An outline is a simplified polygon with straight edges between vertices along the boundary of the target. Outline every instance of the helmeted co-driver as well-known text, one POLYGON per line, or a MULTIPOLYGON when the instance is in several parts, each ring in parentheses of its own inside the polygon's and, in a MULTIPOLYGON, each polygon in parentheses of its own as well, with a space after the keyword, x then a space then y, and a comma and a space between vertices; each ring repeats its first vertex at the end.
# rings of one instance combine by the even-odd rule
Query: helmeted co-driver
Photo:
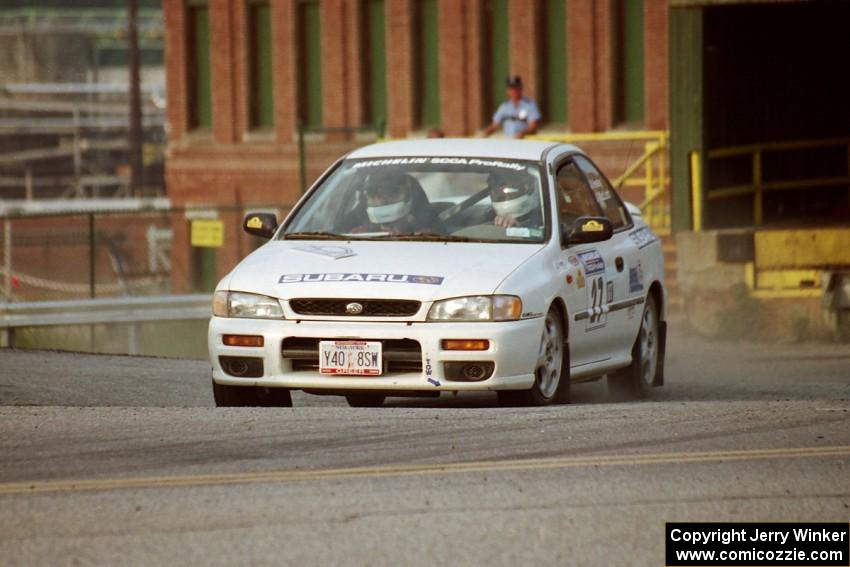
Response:
POLYGON ((540 199, 535 190, 536 185, 533 178, 526 171, 498 170, 491 173, 488 178, 491 202, 495 215, 494 224, 501 227, 522 227, 533 228, 542 227, 543 223, 540 199))

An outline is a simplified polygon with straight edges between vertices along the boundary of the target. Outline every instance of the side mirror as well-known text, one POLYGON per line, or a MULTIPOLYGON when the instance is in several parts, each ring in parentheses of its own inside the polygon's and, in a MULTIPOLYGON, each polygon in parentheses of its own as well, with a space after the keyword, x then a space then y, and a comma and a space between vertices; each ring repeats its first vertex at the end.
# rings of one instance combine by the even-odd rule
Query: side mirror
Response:
POLYGON ((612 237, 613 233, 613 228, 610 221, 606 218, 602 217, 580 217, 574 221, 572 225, 564 230, 563 239, 567 245, 576 244, 582 244, 606 241, 612 237))
POLYGON ((276 215, 269 213, 248 213, 243 222, 243 227, 246 232, 253 235, 265 238, 271 238, 274 234, 278 226, 276 215))

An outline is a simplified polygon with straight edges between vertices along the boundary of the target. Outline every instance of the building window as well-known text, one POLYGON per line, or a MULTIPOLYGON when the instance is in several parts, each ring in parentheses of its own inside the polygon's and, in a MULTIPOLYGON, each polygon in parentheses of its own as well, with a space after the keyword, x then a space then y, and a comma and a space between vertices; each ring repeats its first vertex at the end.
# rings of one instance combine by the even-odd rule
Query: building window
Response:
POLYGON ((505 98, 506 79, 510 72, 509 53, 509 35, 508 0, 483 0, 483 23, 484 39, 482 69, 484 77, 484 103, 485 123, 490 124, 492 116, 498 106, 505 98))
POLYGON ((543 0, 541 16, 542 62, 542 76, 543 80, 542 99, 542 114, 547 122, 566 125, 567 121, 567 98, 568 94, 567 79, 567 68, 568 62, 566 54, 567 39, 566 16, 566 0, 543 0))
POLYGON ((363 69, 364 81, 364 123, 380 128, 386 123, 387 111, 387 87, 385 25, 385 0, 366 0, 364 5, 363 48, 365 55, 365 64, 363 69))
POLYGON ((263 129, 272 128, 274 124, 274 106, 271 37, 271 16, 269 2, 251 2, 248 6, 248 19, 249 31, 248 35, 250 60, 249 67, 250 127, 254 129, 263 129))
POLYGON ((187 60, 189 93, 188 100, 189 129, 210 129, 212 124, 211 69, 208 7, 205 2, 191 2, 188 7, 187 14, 187 40, 188 56, 187 60))
POLYGON ((630 124, 642 124, 644 119, 644 0, 614 0, 613 26, 615 96, 615 122, 630 124))
POLYGON ((417 78, 418 90, 418 124, 423 127, 440 127, 439 41, 438 12, 438 0, 420 0, 416 3, 418 28, 417 78))
POLYGON ((321 43, 320 2, 316 0, 301 0, 298 5, 298 24, 297 28, 298 40, 299 115, 300 120, 306 127, 321 127, 323 122, 322 113, 321 43))

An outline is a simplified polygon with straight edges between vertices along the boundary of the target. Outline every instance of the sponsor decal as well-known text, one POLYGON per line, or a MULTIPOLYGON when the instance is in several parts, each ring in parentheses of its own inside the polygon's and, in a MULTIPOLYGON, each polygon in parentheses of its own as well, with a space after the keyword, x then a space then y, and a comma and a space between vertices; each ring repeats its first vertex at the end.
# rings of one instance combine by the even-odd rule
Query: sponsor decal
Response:
POLYGON ((639 262, 638 265, 629 269, 629 289, 630 293, 639 292, 643 290, 644 286, 643 282, 644 278, 641 265, 639 262))
POLYGON ((600 186, 594 188, 594 192, 597 196, 597 200, 602 201, 606 201, 611 199, 611 194, 609 190, 602 188, 600 182, 600 186))
POLYGON ((585 278, 584 274, 582 270, 578 270, 576 276, 576 283, 578 288, 585 288, 585 278))
POLYGON ((569 285, 573 283, 573 277, 571 274, 567 274, 565 280, 566 278, 566 283, 569 285))
POLYGON ((392 165, 421 164, 428 163, 428 158, 418 157, 406 157, 402 158, 396 158, 378 159, 363 161, 356 163, 352 166, 352 169, 358 169, 372 167, 392 165))
POLYGON ((590 251, 578 253, 578 256, 583 266, 584 266, 586 275, 590 276, 597 273, 604 273, 605 269, 605 264, 603 259, 597 250, 592 250, 590 251))
POLYGON ((637 246, 640 250, 641 249, 657 241, 657 237, 652 233, 649 227, 643 227, 630 233, 629 236, 637 246))
POLYGON ((574 266, 579 266, 579 262, 576 256, 571 255, 571 256, 568 257, 568 261, 574 266))
POLYGON ((604 231, 604 225, 596 220, 592 220, 585 222, 582 226, 582 232, 600 232, 604 231))
POLYGON ((254 229, 261 229, 263 226, 262 220, 259 217, 255 216, 249 219, 246 223, 246 227, 254 229))
POLYGON ((410 277, 410 283, 422 284, 435 285, 441 285, 443 281, 444 277, 428 276, 414 275, 410 277))
POLYGON ((359 169, 394 165, 425 164, 469 165, 472 166, 489 167, 521 171, 525 170, 525 166, 521 163, 499 160, 489 160, 473 158, 449 157, 402 157, 398 158, 388 158, 367 160, 358 162, 353 165, 352 169, 359 169))
POLYGON ((312 245, 298 245, 291 248, 293 250, 304 252, 327 257, 334 259, 339 259, 347 257, 355 256, 356 254, 352 248, 344 246, 312 245))
POLYGON ((510 227, 505 229, 505 235, 508 237, 518 237, 527 238, 531 236, 531 231, 529 228, 521 227, 510 227))
POLYGON ((614 299, 614 284, 612 281, 608 281, 606 290, 607 294, 607 301, 608 303, 612 303, 614 299))
POLYGON ((364 273, 312 273, 310 274, 285 274, 280 276, 278 283, 282 284, 297 283, 345 282, 395 283, 423 284, 432 285, 441 285, 445 278, 440 276, 400 274, 364 273))
POLYGON ((454 164, 509 169, 517 171, 523 171, 527 168, 522 163, 499 160, 487 160, 475 158, 440 157, 431 158, 430 164, 454 164))

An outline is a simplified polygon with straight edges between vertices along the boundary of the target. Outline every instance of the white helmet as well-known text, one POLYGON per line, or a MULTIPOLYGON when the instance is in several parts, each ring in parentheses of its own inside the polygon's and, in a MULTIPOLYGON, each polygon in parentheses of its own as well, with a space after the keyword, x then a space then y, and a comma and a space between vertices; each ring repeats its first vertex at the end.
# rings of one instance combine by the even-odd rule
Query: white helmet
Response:
POLYGON ((526 173, 512 172, 494 172, 489 177, 488 181, 490 188, 491 202, 494 210, 498 216, 510 216, 516 218, 521 217, 531 212, 539 206, 539 201, 533 191, 534 185, 531 178, 526 173))
POLYGON ((367 205, 367 216, 372 223, 379 224, 386 224, 396 222, 411 213, 412 201, 408 178, 402 174, 389 173, 384 175, 374 175, 369 178, 366 189, 367 203, 371 201, 375 203, 367 205))

